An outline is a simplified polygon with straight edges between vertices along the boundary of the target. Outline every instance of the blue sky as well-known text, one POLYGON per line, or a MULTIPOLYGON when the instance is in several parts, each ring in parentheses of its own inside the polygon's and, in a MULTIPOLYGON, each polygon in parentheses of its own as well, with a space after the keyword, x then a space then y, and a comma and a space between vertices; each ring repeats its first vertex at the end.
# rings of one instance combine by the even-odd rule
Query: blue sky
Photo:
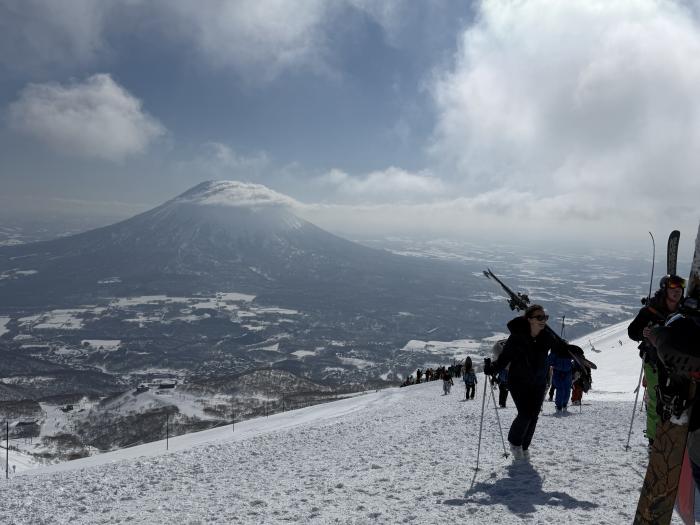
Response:
POLYGON ((480 236, 565 239, 573 237, 645 244, 646 230, 695 229, 698 217, 700 134, 700 26, 692 9, 674 2, 603 0, 580 2, 549 0, 466 2, 443 0, 336 0, 147 1, 143 0, 0 0, 0 168, 2 213, 79 215, 96 219, 126 217, 165 201, 206 179, 229 179, 261 183, 298 201, 300 214, 325 228, 348 235, 401 234, 480 236))

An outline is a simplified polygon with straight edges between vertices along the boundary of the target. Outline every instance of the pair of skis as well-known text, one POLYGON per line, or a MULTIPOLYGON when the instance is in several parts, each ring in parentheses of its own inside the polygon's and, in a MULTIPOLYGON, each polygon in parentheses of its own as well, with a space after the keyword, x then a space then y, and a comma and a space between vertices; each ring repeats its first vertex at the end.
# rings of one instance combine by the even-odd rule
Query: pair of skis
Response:
MULTIPOLYGON (((583 354, 583 350, 576 346, 570 344, 547 325, 544 330, 555 337, 558 342, 562 343, 572 358, 587 376, 586 380, 591 381, 590 372, 591 369, 597 369, 597 366, 591 361, 585 358, 583 354)), ((482 272, 488 279, 493 280, 498 283, 508 296, 508 303, 511 309, 515 311, 525 311, 530 303, 528 295, 521 293, 516 293, 510 288, 489 269, 482 272)))

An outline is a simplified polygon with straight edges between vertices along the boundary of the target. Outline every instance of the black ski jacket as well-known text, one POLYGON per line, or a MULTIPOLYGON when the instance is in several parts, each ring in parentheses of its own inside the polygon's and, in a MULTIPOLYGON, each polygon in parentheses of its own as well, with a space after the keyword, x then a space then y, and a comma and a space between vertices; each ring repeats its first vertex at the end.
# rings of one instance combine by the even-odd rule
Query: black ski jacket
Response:
POLYGON ((670 313, 666 305, 664 290, 659 290, 651 299, 648 304, 641 308, 636 317, 628 327, 628 336, 635 341, 642 342, 644 338, 642 333, 644 328, 650 325, 655 326, 663 324, 670 313))
POLYGON ((648 304, 641 308, 636 317, 628 327, 628 335, 632 340, 640 342, 639 348, 641 357, 655 369, 658 367, 658 359, 655 347, 644 339, 643 332, 644 328, 648 326, 661 326, 671 314, 666 305, 665 294, 664 290, 659 290, 651 299, 648 304))
POLYGON ((524 317, 520 316, 511 320, 507 326, 511 334, 507 340, 501 354, 492 365, 494 374, 499 372, 509 365, 508 384, 510 389, 539 386, 544 390, 547 378, 547 366, 546 362, 549 351, 559 345, 559 341, 549 332, 544 330, 535 338, 531 337, 529 321, 524 317))

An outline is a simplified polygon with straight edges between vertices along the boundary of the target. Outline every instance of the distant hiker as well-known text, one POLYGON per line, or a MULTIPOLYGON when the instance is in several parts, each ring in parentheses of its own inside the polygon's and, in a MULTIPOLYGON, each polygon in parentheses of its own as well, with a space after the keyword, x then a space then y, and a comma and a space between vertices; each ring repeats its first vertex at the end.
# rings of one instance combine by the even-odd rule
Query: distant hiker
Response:
POLYGON ((445 395, 449 394, 453 385, 453 381, 449 373, 448 373, 443 376, 443 387, 444 395, 445 395))
POLYGON ((508 396, 508 388, 507 384, 508 378, 508 367, 507 367, 500 371, 497 377, 497 382, 499 390, 499 406, 506 409, 506 405, 508 396))
POLYGON ((12 465, 13 475, 16 474, 16 465, 12 464, 14 465, 12 465))
POLYGON ((655 438, 658 419, 657 408, 657 394, 656 389, 659 382, 659 371, 657 351, 648 339, 653 327, 662 325, 669 316, 677 311, 684 292, 685 282, 681 277, 673 275, 667 275, 661 278, 660 287, 655 294, 639 312, 628 328, 628 334, 631 339, 639 342, 640 357, 644 360, 644 374, 647 386, 647 425, 646 434, 651 447, 655 438))
POLYGON ((581 380, 581 374, 580 370, 575 370, 573 373, 573 378, 571 400, 571 404, 574 406, 579 406, 582 404, 582 400, 583 390, 581 380))
POLYGON ((471 366, 463 375, 463 380, 465 384, 465 400, 474 399, 475 391, 477 382, 478 382, 476 374, 473 368, 471 366))
POLYGON ((554 347, 547 360, 548 365, 552 367, 552 385, 555 389, 555 402, 556 410, 555 415, 562 415, 567 412, 573 377, 573 360, 571 356, 564 347, 554 347))
POLYGON ((514 459, 522 459, 529 456, 528 450, 534 434, 545 392, 547 376, 547 357, 550 350, 559 343, 553 334, 544 330, 548 316, 541 305, 533 304, 525 310, 524 315, 513 319, 507 324, 510 334, 499 357, 492 363, 487 360, 483 371, 488 375, 494 376, 509 365, 508 387, 517 410, 517 414, 510 428, 508 439, 514 459))
POLYGON ((421 383, 421 379, 423 375, 423 371, 422 373, 421 369, 417 369, 416 376, 416 383, 419 384, 421 383))
POLYGON ((574 365, 572 389, 572 393, 571 397, 572 405, 580 406, 582 403, 582 396, 589 390, 591 385, 590 376, 590 370, 582 369, 576 362, 574 365))

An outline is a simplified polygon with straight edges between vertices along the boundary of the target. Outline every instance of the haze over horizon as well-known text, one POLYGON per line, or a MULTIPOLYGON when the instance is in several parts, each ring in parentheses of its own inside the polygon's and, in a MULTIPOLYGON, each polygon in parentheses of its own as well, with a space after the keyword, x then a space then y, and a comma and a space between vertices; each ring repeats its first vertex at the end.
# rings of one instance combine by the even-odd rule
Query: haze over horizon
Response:
POLYGON ((87 228, 126 218, 161 204, 205 180, 237 180, 261 184, 296 201, 295 213, 330 231, 352 237, 372 235, 435 236, 503 242, 572 243, 647 249, 649 230, 662 235, 677 227, 688 240, 696 230, 700 179, 693 173, 700 154, 700 102, 695 95, 700 73, 700 23, 697 10, 683 2, 623 1, 430 2, 345 0, 339 2, 217 1, 198 6, 187 1, 79 0, 67 2, 0 0, 0 163, 2 222, 11 217, 72 219, 87 228))

